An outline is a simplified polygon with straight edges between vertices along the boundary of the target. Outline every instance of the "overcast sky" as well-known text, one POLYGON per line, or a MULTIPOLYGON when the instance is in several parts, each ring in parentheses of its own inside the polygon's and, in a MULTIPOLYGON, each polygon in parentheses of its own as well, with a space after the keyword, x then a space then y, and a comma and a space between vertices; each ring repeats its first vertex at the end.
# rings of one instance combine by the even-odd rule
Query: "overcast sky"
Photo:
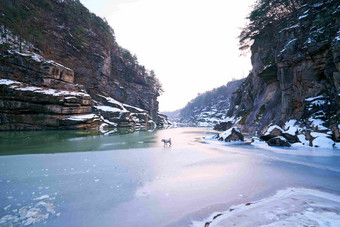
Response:
POLYGON ((245 18, 256 0, 240 0, 236 1, 218 0, 80 0, 88 9, 101 17, 105 17, 114 30, 119 45, 129 50, 138 57, 139 63, 145 66, 149 70, 153 69, 163 85, 165 92, 158 99, 160 103, 160 111, 172 111, 184 107, 186 103, 197 96, 197 94, 223 85, 234 78, 238 79, 246 76, 251 68, 250 56, 241 57, 238 48, 238 36, 240 32, 240 28, 244 26, 246 22, 245 18))

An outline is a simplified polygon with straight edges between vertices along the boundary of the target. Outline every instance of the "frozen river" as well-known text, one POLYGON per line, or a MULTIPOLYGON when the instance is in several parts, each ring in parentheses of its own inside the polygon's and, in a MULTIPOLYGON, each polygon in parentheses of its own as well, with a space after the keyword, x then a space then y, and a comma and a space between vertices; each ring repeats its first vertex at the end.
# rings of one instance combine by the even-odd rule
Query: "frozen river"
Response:
POLYGON ((115 133, 105 135, 87 134, 82 131, 0 133, 0 226, 11 226, 12 222, 20 225, 49 226, 142 226, 204 226, 207 222, 212 226, 227 226, 231 223, 241 226, 256 226, 275 223, 267 226, 281 226, 298 222, 318 226, 340 226, 340 183, 340 150, 327 150, 297 147, 283 149, 269 147, 264 144, 244 145, 228 145, 218 142, 205 141, 201 138, 213 132, 203 128, 174 128, 166 130, 158 130, 151 132, 136 132, 131 134, 115 133), (171 137, 173 144, 171 148, 163 147, 161 139, 171 137))

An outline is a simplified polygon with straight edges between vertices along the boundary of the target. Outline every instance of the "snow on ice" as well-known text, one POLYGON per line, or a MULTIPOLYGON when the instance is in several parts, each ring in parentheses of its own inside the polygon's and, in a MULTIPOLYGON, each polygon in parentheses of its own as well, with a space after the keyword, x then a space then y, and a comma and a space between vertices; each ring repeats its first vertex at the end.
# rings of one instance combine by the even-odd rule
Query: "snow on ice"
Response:
POLYGON ((261 200, 238 205, 230 207, 228 210, 214 213, 208 218, 202 221, 193 221, 191 226, 195 227, 201 226, 205 226, 206 223, 209 223, 209 227, 220 226, 247 226, 250 224, 253 226, 266 226, 270 227, 279 226, 324 226, 335 227, 340 226, 340 196, 316 190, 301 188, 289 188, 279 191, 274 195, 261 200))

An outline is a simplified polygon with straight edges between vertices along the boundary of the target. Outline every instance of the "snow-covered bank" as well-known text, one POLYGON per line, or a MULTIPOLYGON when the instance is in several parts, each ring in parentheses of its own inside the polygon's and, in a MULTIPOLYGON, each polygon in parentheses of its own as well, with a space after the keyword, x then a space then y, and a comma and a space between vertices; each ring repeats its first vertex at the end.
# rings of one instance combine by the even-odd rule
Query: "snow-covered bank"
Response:
POLYGON ((340 226, 340 195, 337 195, 316 190, 301 188, 289 188, 287 189, 278 191, 274 196, 268 197, 261 200, 238 205, 230 207, 228 210, 221 212, 216 212, 210 215, 210 217, 202 221, 193 221, 192 226, 196 227, 201 226, 217 227, 218 226, 291 226, 326 226, 333 227, 340 226))

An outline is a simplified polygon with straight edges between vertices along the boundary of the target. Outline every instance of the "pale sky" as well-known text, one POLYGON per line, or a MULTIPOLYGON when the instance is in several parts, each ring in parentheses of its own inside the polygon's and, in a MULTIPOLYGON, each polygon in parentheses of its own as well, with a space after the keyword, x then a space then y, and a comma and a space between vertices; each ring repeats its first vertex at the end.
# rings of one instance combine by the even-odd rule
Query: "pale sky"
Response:
POLYGON ((251 68, 250 56, 241 57, 238 48, 238 36, 240 32, 240 28, 244 26, 246 22, 245 18, 256 0, 240 0, 236 1, 218 0, 80 0, 91 11, 101 17, 105 17, 115 32, 116 39, 119 45, 129 50, 132 54, 136 54, 139 62, 149 70, 153 69, 161 82, 165 91, 158 99, 160 103, 160 111, 172 111, 182 108, 199 93, 224 85, 234 78, 239 79, 246 76, 251 68))

